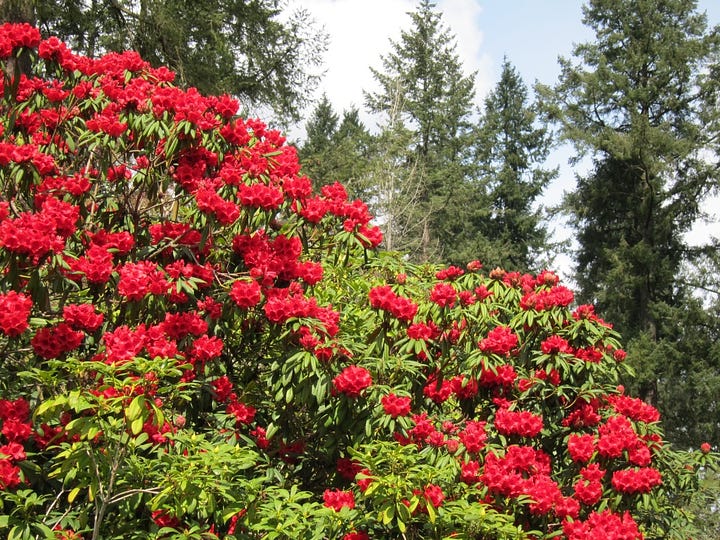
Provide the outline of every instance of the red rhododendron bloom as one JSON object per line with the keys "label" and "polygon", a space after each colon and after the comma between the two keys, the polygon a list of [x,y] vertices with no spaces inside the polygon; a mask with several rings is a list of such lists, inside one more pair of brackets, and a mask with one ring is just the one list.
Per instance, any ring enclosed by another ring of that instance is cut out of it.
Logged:
{"label": "red rhododendron bloom", "polygon": [[366,532],[362,531],[358,531],[356,532],[347,533],[347,534],[343,536],[342,540],[370,540],[370,537]]}
{"label": "red rhododendron bloom", "polygon": [[399,416],[406,416],[410,413],[411,397],[398,396],[392,393],[382,397],[381,401],[384,411],[393,418],[397,418]]}
{"label": "red rhododendron bloom", "polygon": [[480,464],[476,461],[463,462],[461,466],[460,479],[463,482],[469,485],[473,485],[479,481]]}
{"label": "red rhododendron bloom", "polygon": [[237,424],[250,424],[254,419],[256,412],[256,408],[238,401],[230,403],[227,407],[227,413],[235,416]]}
{"label": "red rhododendron bloom", "polygon": [[617,413],[628,417],[634,420],[649,423],[653,423],[660,420],[660,413],[655,407],[639,398],[635,398],[623,395],[610,395],[607,399]]}
{"label": "red rhododendron bloom", "polygon": [[489,387],[496,386],[511,387],[517,378],[517,374],[514,368],[511,364],[504,364],[492,367],[486,367],[483,363],[483,366],[479,382],[483,386]]}
{"label": "red rhododendron bloom", "polygon": [[164,274],[160,269],[157,264],[149,261],[142,261],[135,263],[127,263],[119,269],[120,279],[117,288],[119,294],[132,301],[137,301],[142,300],[147,294],[162,295],[167,293],[169,288],[169,284]]}
{"label": "red rhododendron bloom", "polygon": [[612,416],[598,430],[599,436],[597,447],[601,456],[612,458],[617,458],[621,456],[624,450],[629,450],[635,447],[638,441],[638,438],[629,420],[623,416]]}
{"label": "red rhododendron bloom", "polygon": [[433,288],[430,294],[430,300],[441,307],[452,307],[457,299],[457,292],[451,284],[447,283],[437,283]]}
{"label": "red rhododendron bloom", "polygon": [[622,493],[634,494],[637,493],[648,493],[656,486],[662,484],[662,477],[659,471],[650,467],[618,470],[613,472],[611,482],[614,489]]}
{"label": "red rhododendron bloom", "polygon": [[342,393],[352,398],[359,397],[362,391],[372,384],[372,379],[368,370],[360,366],[352,365],[347,367],[338,375],[332,381],[335,392]]}
{"label": "red rhododendron bloom", "polygon": [[151,516],[153,520],[158,527],[163,527],[176,528],[180,527],[181,523],[178,518],[169,514],[164,510],[154,510]]}
{"label": "red rhododendron bloom", "polygon": [[[444,280],[452,280],[458,278],[464,274],[464,270],[458,267],[452,265],[438,271],[435,275],[436,279],[443,281]],[[469,264],[467,269],[471,270]]]}
{"label": "red rhododendron bloom", "polygon": [[105,354],[108,362],[113,363],[128,360],[138,355],[145,345],[145,328],[141,326],[132,331],[127,325],[123,325],[116,328],[114,331],[105,333],[102,338],[105,345]]}
{"label": "red rhododendron bloom", "polygon": [[438,380],[436,376],[433,375],[429,376],[426,384],[423,389],[423,394],[434,402],[440,404],[447,400],[453,392],[453,383],[449,380]]}
{"label": "red rhododendron bloom", "polygon": [[9,459],[14,462],[25,460],[27,456],[26,455],[23,445],[14,441],[12,441],[7,444],[0,446],[0,459],[10,458]]}
{"label": "red rhododendron bloom", "polygon": [[165,335],[170,338],[176,340],[184,339],[187,335],[201,336],[208,331],[208,325],[206,321],[195,312],[182,312],[178,313],[166,313],[163,321],[160,326]]}
{"label": "red rhododendron bloom", "polygon": [[597,403],[585,403],[581,401],[577,404],[569,415],[562,421],[562,425],[566,427],[571,426],[577,428],[596,426],[601,420],[601,416],[597,413]]}
{"label": "red rhododendron bloom", "polygon": [[339,474],[344,478],[348,480],[355,480],[357,474],[362,470],[362,466],[361,466],[355,461],[349,458],[338,458],[336,465],[336,469]]}
{"label": "red rhododendron bloom", "polygon": [[453,393],[460,399],[471,399],[477,395],[479,390],[478,381],[474,378],[469,378],[463,375],[456,376],[450,381]]}
{"label": "red rhododendron bloom", "polygon": [[351,491],[333,490],[326,489],[323,494],[323,499],[325,507],[331,508],[336,511],[340,511],[344,507],[352,509],[355,507],[355,502],[354,495]]}
{"label": "red rhododendron bloom", "polygon": [[253,307],[259,303],[262,299],[261,286],[255,281],[241,280],[237,280],[233,282],[229,295],[236,305],[245,309]]}
{"label": "red rhododendron bloom", "polygon": [[437,339],[440,335],[440,331],[433,321],[429,321],[426,323],[420,322],[411,324],[407,329],[407,334],[410,339],[427,341]]}
{"label": "red rhododendron bloom", "polygon": [[11,459],[0,459],[0,490],[12,488],[20,484],[20,468],[12,463]]}
{"label": "red rhododendron bloom", "polygon": [[575,434],[570,434],[568,441],[568,450],[573,461],[581,463],[587,463],[591,458],[595,451],[595,437],[591,434],[585,434],[581,435]]}
{"label": "red rhododendron bloom", "polygon": [[546,339],[541,344],[541,350],[543,353],[548,355],[561,353],[566,354],[570,354],[574,351],[566,339],[556,335],[553,335]]}
{"label": "red rhododendron bloom", "polygon": [[74,330],[68,323],[61,323],[53,327],[45,327],[38,330],[31,340],[31,344],[35,353],[43,358],[48,359],[57,358],[63,354],[79,347],[84,339],[85,335],[82,331]]}
{"label": "red rhododendron bloom", "polygon": [[599,540],[603,539],[624,540],[640,540],[644,537],[628,511],[621,515],[613,513],[611,510],[604,510],[602,513],[592,512],[586,521],[571,521],[567,520],[563,522],[563,531],[566,536],[567,540]]}
{"label": "red rhododendron bloom", "polygon": [[384,285],[372,288],[369,294],[370,303],[373,308],[385,310],[389,312],[398,319],[404,321],[410,321],[414,318],[419,306],[409,299],[395,294],[390,286]]}
{"label": "red rhododendron bloom", "polygon": [[544,311],[558,306],[565,307],[572,303],[574,296],[573,292],[566,287],[558,285],[548,289],[544,289],[537,292],[528,292],[521,300],[520,305],[522,309],[533,309],[536,311]]}
{"label": "red rhododendron bloom", "polygon": [[433,507],[437,507],[441,506],[445,498],[445,496],[442,490],[439,486],[433,484],[429,484],[424,488],[423,494],[427,502],[431,504]]}
{"label": "red rhododendron bloom", "polygon": [[92,245],[87,251],[85,255],[76,259],[71,259],[65,260],[69,267],[68,275],[72,280],[81,281],[83,274],[89,283],[96,284],[103,284],[108,282],[113,271],[113,256],[105,246]]}
{"label": "red rhododendron bloom", "polygon": [[98,329],[104,320],[104,314],[96,312],[93,304],[69,304],[63,307],[63,318],[73,329],[80,330],[84,330],[92,332]]}
{"label": "red rhododendron bloom", "polygon": [[14,291],[10,291],[4,294],[0,293],[0,328],[8,337],[16,337],[23,333],[29,326],[28,321],[31,309],[33,304],[31,299],[23,294]]}
{"label": "red rhododendron bloom", "polygon": [[191,355],[194,361],[198,361],[204,363],[212,359],[219,357],[223,349],[223,341],[215,336],[202,335],[193,342],[191,351]]}
{"label": "red rhododendron bloom", "polygon": [[22,442],[29,438],[32,433],[32,427],[26,422],[13,418],[8,418],[3,423],[1,433],[11,442]]}
{"label": "red rhododendron bloom", "polygon": [[500,408],[497,412],[495,418],[495,426],[499,433],[506,435],[516,435],[524,437],[534,437],[538,435],[543,428],[543,422],[542,417],[534,414],[529,411],[511,411],[505,408]]}
{"label": "red rhododendron bloom", "polygon": [[458,436],[467,451],[471,453],[476,453],[482,450],[485,446],[487,438],[487,434],[485,430],[486,422],[470,420],[466,424],[464,430],[460,432]]}
{"label": "red rhododendron bloom", "polygon": [[503,356],[507,355],[518,346],[518,337],[508,326],[498,326],[489,332],[487,336],[479,344],[479,348],[484,352],[490,354],[495,354]]}
{"label": "red rhododendron bloom", "polygon": [[574,488],[575,498],[580,502],[588,506],[593,506],[599,502],[603,494],[603,487],[602,483],[596,480],[591,480],[581,479],[575,483]]}
{"label": "red rhododendron bloom", "polygon": [[278,188],[260,183],[250,184],[252,185],[241,184],[238,193],[240,202],[244,205],[250,207],[261,208],[267,210],[278,208],[284,201],[284,197],[282,191]]}

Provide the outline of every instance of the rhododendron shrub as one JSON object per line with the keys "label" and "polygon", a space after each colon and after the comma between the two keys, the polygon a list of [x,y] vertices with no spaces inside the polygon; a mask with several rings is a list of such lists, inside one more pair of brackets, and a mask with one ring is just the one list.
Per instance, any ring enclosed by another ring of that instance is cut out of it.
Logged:
{"label": "rhododendron shrub", "polygon": [[574,306],[572,293],[550,271],[533,276],[497,270],[485,272],[476,260],[464,268],[408,265],[400,257],[375,251],[382,237],[362,201],[352,201],[339,183],[314,194],[291,145],[260,121],[237,117],[238,103],[228,96],[210,97],[174,86],[172,72],[152,68],[133,52],[93,59],[76,56],[55,38],[44,39],[29,25],[0,26],[0,55],[5,63],[0,123],[0,266],[0,532],[11,538],[519,538],[620,539],[686,537],[689,519],[680,509],[696,488],[700,472],[715,465],[711,444],[697,452],[676,452],[664,444],[659,416],[652,406],[625,394],[617,383],[624,355],[616,334],[589,306]]}

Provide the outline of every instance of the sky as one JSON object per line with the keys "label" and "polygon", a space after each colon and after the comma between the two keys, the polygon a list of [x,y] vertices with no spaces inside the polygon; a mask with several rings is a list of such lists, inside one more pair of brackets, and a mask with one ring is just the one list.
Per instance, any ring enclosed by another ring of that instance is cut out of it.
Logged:
{"label": "sky", "polygon": [[[498,82],[504,57],[514,66],[530,89],[537,82],[554,85],[560,72],[558,57],[572,58],[573,45],[594,40],[593,32],[582,24],[582,2],[578,0],[436,0],[436,8],[442,15],[442,23],[456,37],[457,53],[467,74],[475,72],[476,105],[481,106],[485,97]],[[288,0],[289,8],[304,8],[329,35],[329,44],[325,59],[325,72],[316,97],[326,93],[337,114],[354,106],[360,110],[361,119],[372,130],[376,120],[363,111],[363,92],[378,89],[369,68],[381,69],[381,57],[392,50],[391,41],[399,41],[401,31],[411,29],[410,13],[416,9],[418,2],[414,0]],[[547,164],[548,168],[559,166],[560,175],[545,191],[542,204],[549,206],[559,203],[564,192],[573,189],[575,174],[582,171],[571,167],[567,162],[572,155],[572,148],[565,146],[553,150]],[[688,238],[689,242],[701,242],[711,235],[720,237],[720,223],[716,214],[713,224],[697,227]],[[707,13],[709,25],[720,24],[720,0],[700,0],[697,7]],[[571,255],[565,252],[555,259],[554,268],[568,281],[572,271]],[[572,232],[561,220],[551,223],[554,241],[572,240]],[[302,138],[302,126],[288,132],[290,140]]]}

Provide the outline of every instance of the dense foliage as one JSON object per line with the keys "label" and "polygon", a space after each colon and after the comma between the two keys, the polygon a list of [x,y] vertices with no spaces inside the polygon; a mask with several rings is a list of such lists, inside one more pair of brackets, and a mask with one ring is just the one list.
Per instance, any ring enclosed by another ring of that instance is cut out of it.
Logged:
{"label": "dense foliage", "polygon": [[[549,115],[560,123],[562,138],[574,144],[580,154],[592,158],[591,172],[578,178],[577,186],[564,201],[578,234],[577,277],[582,300],[595,303],[618,327],[628,341],[629,362],[638,369],[638,394],[671,413],[672,441],[698,445],[698,436],[719,437],[720,431],[718,370],[720,358],[716,355],[711,321],[707,331],[692,321],[713,316],[696,308],[697,290],[687,286],[685,264],[697,262],[684,236],[702,217],[702,203],[717,187],[717,142],[720,87],[714,74],[720,49],[720,27],[708,27],[706,14],[699,12],[695,0],[591,0],[584,8],[584,23],[594,31],[596,40],[575,46],[573,59],[561,60],[562,73],[554,91],[542,87]],[[676,406],[677,390],[690,397],[697,391],[696,375],[713,387],[698,390],[716,396],[689,415]],[[704,333],[708,338],[688,352],[688,346]],[[681,336],[677,320],[686,320],[687,336]],[[694,358],[692,370],[686,370],[688,353]]]}
{"label": "dense foliage", "polygon": [[320,78],[322,59],[328,39],[304,9],[290,10],[282,0],[95,0],[91,2],[79,2],[75,0],[8,0],[0,3],[0,21],[35,23],[46,35],[55,35],[69,44],[75,52],[94,57],[104,53],[135,50],[154,67],[165,66],[176,72],[176,85],[197,87],[204,94],[227,93],[241,98],[246,110],[272,110],[281,121],[297,120]]}
{"label": "dense foliage", "polygon": [[[466,538],[688,538],[691,517],[681,508],[693,495],[701,473],[716,463],[710,447],[679,454],[664,444],[657,410],[618,387],[624,356],[617,333],[587,305],[573,306],[573,294],[548,270],[534,276],[496,269],[485,273],[479,261],[461,267],[416,266],[373,250],[382,240],[363,202],[349,199],[341,184],[329,184],[316,194],[300,171],[295,149],[260,121],[237,117],[238,103],[227,96],[209,97],[173,86],[171,71],[151,67],[135,53],[111,54],[95,60],[73,54],[56,38],[44,39],[29,25],[0,26],[0,56],[4,61],[0,154],[0,346],[0,531],[10,538]],[[31,70],[19,72],[19,58],[31,58]]]}

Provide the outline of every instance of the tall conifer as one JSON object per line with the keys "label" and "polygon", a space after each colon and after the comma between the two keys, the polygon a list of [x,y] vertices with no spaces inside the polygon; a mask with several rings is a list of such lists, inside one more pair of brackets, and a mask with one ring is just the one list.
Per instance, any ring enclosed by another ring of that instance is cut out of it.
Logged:
{"label": "tall conifer", "polygon": [[[681,439],[701,421],[701,417],[683,418],[672,412],[677,403],[670,399],[671,389],[683,386],[691,393],[688,347],[680,327],[699,319],[682,283],[682,270],[689,251],[683,237],[701,215],[701,203],[717,184],[717,156],[712,145],[717,133],[717,82],[711,77],[720,47],[720,30],[708,27],[705,14],[698,12],[694,0],[592,0],[584,7],[584,23],[595,31],[596,41],[575,46],[575,62],[561,58],[562,73],[555,89],[539,87],[546,100],[547,112],[560,123],[563,137],[574,144],[579,153],[592,159],[592,167],[564,202],[577,230],[577,280],[581,289],[581,300],[594,302],[631,342],[629,360],[640,372],[640,394],[661,406],[665,417],[680,423],[669,428]],[[710,369],[708,376],[718,372],[706,347],[693,347],[693,354]],[[717,400],[704,406],[715,411],[714,426],[720,427]]]}
{"label": "tall conifer", "polygon": [[451,262],[473,256],[467,249],[469,239],[473,238],[477,220],[474,215],[483,205],[472,179],[468,157],[474,94],[473,74],[465,74],[457,52],[454,37],[444,25],[440,14],[429,0],[422,0],[416,11],[410,14],[412,27],[402,32],[399,41],[392,41],[392,51],[382,58],[382,69],[371,70],[381,89],[376,92],[366,94],[366,103],[371,112],[384,114],[391,119],[386,125],[403,126],[411,135],[407,147],[406,166],[413,171],[410,177],[416,186],[409,188],[396,186],[396,196],[403,192],[415,202],[398,200],[395,208],[412,214],[397,216],[400,221],[417,226],[391,232],[399,249],[410,251],[415,259],[423,261],[435,256]]}

